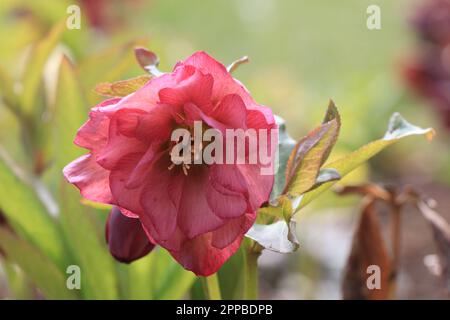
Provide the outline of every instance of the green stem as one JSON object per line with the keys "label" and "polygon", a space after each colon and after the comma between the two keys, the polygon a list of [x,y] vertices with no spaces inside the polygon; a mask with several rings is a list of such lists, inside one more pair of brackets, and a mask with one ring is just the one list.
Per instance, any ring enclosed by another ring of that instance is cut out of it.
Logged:
{"label": "green stem", "polygon": [[258,300],[258,275],[257,260],[260,254],[249,249],[246,253],[245,270],[244,297],[245,299],[252,300]]}
{"label": "green stem", "polygon": [[219,283],[218,279],[217,274],[216,274],[211,275],[211,276],[203,278],[204,280],[204,284],[206,288],[206,293],[209,300],[221,300],[221,295]]}

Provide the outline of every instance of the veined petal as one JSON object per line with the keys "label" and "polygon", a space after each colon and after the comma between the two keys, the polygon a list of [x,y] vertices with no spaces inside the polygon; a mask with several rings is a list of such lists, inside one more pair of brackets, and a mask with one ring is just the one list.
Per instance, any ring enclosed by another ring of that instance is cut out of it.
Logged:
{"label": "veined petal", "polygon": [[111,203],[113,200],[109,185],[109,172],[97,164],[92,154],[87,154],[80,157],[66,166],[63,170],[63,173],[66,179],[71,183],[77,186],[83,197],[92,201],[104,203]]}
{"label": "veined petal", "polygon": [[208,203],[206,195],[210,187],[209,176],[209,172],[208,168],[204,167],[197,168],[194,166],[186,177],[180,177],[180,183],[184,183],[178,211],[178,225],[184,234],[190,239],[202,234],[212,231],[223,225],[223,220],[216,215],[211,208]]}
{"label": "veined petal", "polygon": [[167,164],[170,163],[165,159],[161,159],[153,163],[146,179],[147,181],[142,188],[142,192],[139,201],[142,205],[143,211],[140,218],[147,231],[151,234],[152,238],[159,243],[165,241],[171,237],[175,230],[177,225],[177,218],[179,213],[179,209],[177,205],[173,200],[178,194],[182,192],[181,188],[170,189],[172,184],[178,186],[182,186],[183,182],[176,179],[180,178],[172,171],[168,170]]}
{"label": "veined petal", "polygon": [[228,128],[239,128],[246,129],[247,110],[243,101],[238,94],[231,94],[224,97],[221,101],[208,115],[224,124]]}
{"label": "veined petal", "polygon": [[110,99],[103,102],[92,109],[89,114],[89,119],[78,131],[74,143],[81,147],[88,149],[93,152],[97,152],[103,148],[107,141],[108,136],[110,119],[103,111],[102,113],[102,108],[109,106],[114,105],[121,100],[117,98],[113,98],[115,99]]}
{"label": "veined petal", "polygon": [[181,106],[190,102],[195,104],[201,108],[204,108],[210,104],[213,84],[214,81],[212,76],[208,74],[204,74],[197,70],[196,70],[192,76],[182,81],[177,86],[164,88],[159,91],[159,96],[161,103],[176,106]]}
{"label": "veined petal", "polygon": [[199,276],[208,276],[218,271],[224,262],[230,258],[238,249],[245,233],[253,223],[255,218],[255,214],[250,214],[247,216],[234,220],[213,232],[200,235],[194,238],[183,241],[178,251],[170,251],[171,255],[185,268],[193,272]]}
{"label": "veined petal", "polygon": [[[97,155],[96,159],[99,164],[106,169],[111,170],[115,167],[117,163],[122,157],[131,152],[136,153],[143,153],[147,150],[149,143],[138,139],[129,134],[131,129],[129,127],[131,122],[137,124],[134,120],[137,113],[137,111],[132,109],[123,109],[116,112],[110,121],[109,130],[108,141],[104,148]],[[118,128],[126,128],[125,132],[121,132]]]}

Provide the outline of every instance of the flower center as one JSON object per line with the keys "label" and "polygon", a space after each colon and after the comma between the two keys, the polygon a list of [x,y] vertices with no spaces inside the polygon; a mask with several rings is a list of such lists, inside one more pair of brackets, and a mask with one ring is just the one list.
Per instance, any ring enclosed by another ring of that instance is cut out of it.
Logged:
{"label": "flower center", "polygon": [[177,141],[171,141],[170,156],[172,163],[168,166],[168,170],[171,170],[176,167],[180,167],[185,175],[188,175],[189,169],[191,169],[192,165],[198,164],[202,164],[202,158],[204,145],[203,134],[204,127],[208,128],[209,127],[202,122],[196,121],[193,128],[192,126],[186,127],[180,127],[176,129],[182,130]]}

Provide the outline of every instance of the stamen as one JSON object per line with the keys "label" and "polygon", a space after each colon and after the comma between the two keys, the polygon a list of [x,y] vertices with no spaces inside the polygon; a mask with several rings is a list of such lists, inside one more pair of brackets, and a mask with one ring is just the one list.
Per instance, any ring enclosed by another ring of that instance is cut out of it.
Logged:
{"label": "stamen", "polygon": [[180,116],[180,119],[184,121],[185,119],[181,114],[177,112],[176,114],[179,118]]}
{"label": "stamen", "polygon": [[175,163],[172,163],[168,168],[168,170],[172,170],[175,166]]}

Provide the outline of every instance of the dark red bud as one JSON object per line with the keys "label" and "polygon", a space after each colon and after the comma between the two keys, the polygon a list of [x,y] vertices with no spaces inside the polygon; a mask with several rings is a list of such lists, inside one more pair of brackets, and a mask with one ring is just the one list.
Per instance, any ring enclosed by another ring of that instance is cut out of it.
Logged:
{"label": "dark red bud", "polygon": [[151,243],[141,225],[139,219],[135,218],[130,218],[123,215],[118,207],[113,207],[107,220],[105,233],[110,252],[115,258],[117,260],[124,263],[129,263],[146,255],[154,248],[154,244]]}
{"label": "dark red bud", "polygon": [[145,48],[141,47],[136,47],[134,50],[136,59],[140,65],[143,69],[149,71],[150,66],[151,67],[157,67],[159,64],[159,59],[157,55],[153,52]]}

